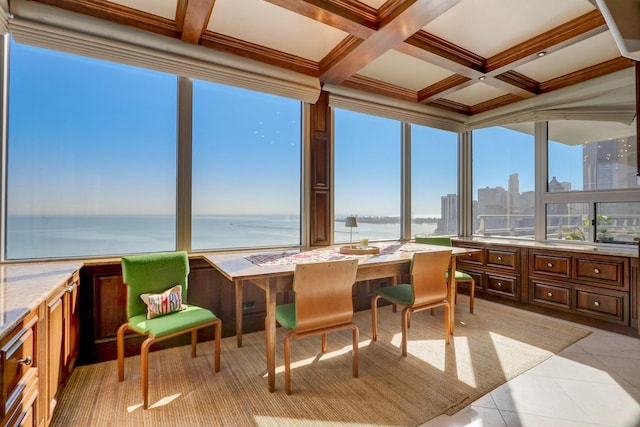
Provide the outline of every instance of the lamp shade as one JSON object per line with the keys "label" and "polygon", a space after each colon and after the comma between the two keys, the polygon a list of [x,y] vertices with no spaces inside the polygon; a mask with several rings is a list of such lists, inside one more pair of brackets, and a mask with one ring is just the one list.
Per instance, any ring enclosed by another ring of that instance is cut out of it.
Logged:
{"label": "lamp shade", "polygon": [[348,216],[347,218],[346,216],[345,227],[357,227],[357,224],[356,217],[352,216]]}

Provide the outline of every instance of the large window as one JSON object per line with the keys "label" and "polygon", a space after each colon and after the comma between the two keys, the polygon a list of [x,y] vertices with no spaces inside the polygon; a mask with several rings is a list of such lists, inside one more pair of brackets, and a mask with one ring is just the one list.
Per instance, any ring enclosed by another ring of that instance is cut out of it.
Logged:
{"label": "large window", "polygon": [[176,149],[176,76],[22,45],[12,41],[10,45],[10,66],[7,192],[6,258],[13,259],[98,255],[175,249]]}
{"label": "large window", "polygon": [[640,235],[640,188],[637,181],[637,144],[636,125],[612,122],[560,120],[548,122],[548,150],[547,191],[543,196],[546,209],[546,238],[553,240],[578,240],[591,243],[633,244],[633,238]]}
{"label": "large window", "polygon": [[349,242],[352,230],[345,226],[345,216],[356,216],[358,226],[353,231],[353,239],[366,236],[369,240],[400,239],[401,177],[401,122],[336,108],[334,116],[334,143],[335,211],[334,242]]}
{"label": "large window", "polygon": [[411,231],[413,235],[429,236],[434,235],[458,235],[458,196],[457,192],[458,178],[458,150],[457,141],[459,136],[455,133],[417,125],[411,125],[411,187],[412,191],[411,200]]}
{"label": "large window", "polygon": [[193,81],[193,193],[192,248],[196,250],[219,248],[299,245],[301,240],[300,218],[301,212],[301,102],[293,100],[201,81]]}
{"label": "large window", "polygon": [[473,131],[473,176],[473,230],[474,235],[528,238],[534,239],[535,224],[534,161],[534,126],[530,122],[513,128],[493,127]]}
{"label": "large window", "polygon": [[636,180],[637,154],[635,123],[630,125],[614,122],[582,121],[551,121],[548,127],[549,136],[548,147],[548,192],[636,189],[640,188]]}

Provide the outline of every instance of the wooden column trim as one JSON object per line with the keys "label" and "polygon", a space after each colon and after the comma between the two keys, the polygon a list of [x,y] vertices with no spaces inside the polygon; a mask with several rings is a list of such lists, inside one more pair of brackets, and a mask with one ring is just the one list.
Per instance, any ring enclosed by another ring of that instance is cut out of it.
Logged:
{"label": "wooden column trim", "polygon": [[640,177],[640,62],[636,61],[635,64],[635,72],[636,80],[635,84],[636,94],[636,125],[637,157],[637,176]]}
{"label": "wooden column trim", "polygon": [[332,189],[331,164],[332,153],[331,134],[332,127],[329,105],[329,92],[322,91],[316,103],[311,106],[310,111],[311,119],[310,134],[311,148],[310,159],[311,169],[309,189],[310,199],[310,246],[322,246],[331,244],[331,223],[333,207],[331,193]]}

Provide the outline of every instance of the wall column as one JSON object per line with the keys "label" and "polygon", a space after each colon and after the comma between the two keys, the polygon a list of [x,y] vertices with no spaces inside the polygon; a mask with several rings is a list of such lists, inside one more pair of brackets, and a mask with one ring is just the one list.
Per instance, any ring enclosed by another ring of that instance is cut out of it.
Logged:
{"label": "wall column", "polygon": [[333,216],[332,181],[332,171],[331,167],[333,154],[332,145],[332,123],[329,105],[329,92],[322,91],[316,104],[311,105],[310,112],[310,155],[311,171],[309,183],[310,213],[310,246],[324,246],[332,243],[332,220]]}

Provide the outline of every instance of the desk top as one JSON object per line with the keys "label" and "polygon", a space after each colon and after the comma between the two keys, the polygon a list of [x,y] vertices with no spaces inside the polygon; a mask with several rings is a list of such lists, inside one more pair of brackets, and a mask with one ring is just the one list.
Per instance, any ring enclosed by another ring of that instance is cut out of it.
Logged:
{"label": "desk top", "polygon": [[214,254],[208,254],[203,257],[229,280],[237,280],[254,279],[268,277],[288,276],[293,273],[296,264],[346,259],[358,259],[359,267],[376,266],[409,262],[413,253],[450,250],[454,256],[477,251],[473,249],[454,247],[447,247],[409,242],[405,243],[394,242],[396,243],[382,243],[376,244],[380,249],[380,253],[359,255],[340,253],[339,246],[316,248],[305,251],[295,249],[280,251],[274,251],[258,252],[254,251]]}
{"label": "desk top", "polygon": [[82,262],[71,261],[69,262],[34,263],[8,264],[0,266],[0,337],[2,337],[30,312],[35,309],[59,286],[65,285],[68,279],[81,268]]}

